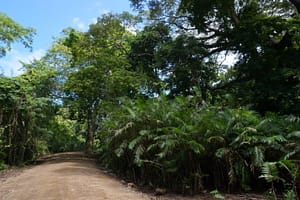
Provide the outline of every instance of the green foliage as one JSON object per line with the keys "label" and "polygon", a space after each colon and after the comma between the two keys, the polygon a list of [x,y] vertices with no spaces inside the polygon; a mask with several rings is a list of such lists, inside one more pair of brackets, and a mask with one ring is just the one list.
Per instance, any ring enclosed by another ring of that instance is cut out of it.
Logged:
{"label": "green foliage", "polygon": [[297,194],[296,196],[295,191],[291,190],[288,190],[288,191],[284,193],[284,200],[292,200],[297,199]]}
{"label": "green foliage", "polygon": [[[281,160],[290,160],[299,167],[299,121],[297,115],[299,115],[299,60],[299,18],[293,15],[294,9],[290,1],[227,1],[189,0],[173,1],[131,0],[133,6],[141,12],[148,8],[153,23],[137,34],[136,40],[131,43],[131,62],[137,70],[145,72],[160,87],[155,94],[168,93],[174,100],[160,100],[166,97],[155,98],[142,103],[138,99],[126,107],[132,118],[124,115],[122,109],[117,109],[119,117],[108,117],[106,123],[110,125],[109,130],[104,133],[114,142],[112,148],[117,150],[119,158],[133,169],[136,177],[136,166],[144,173],[147,164],[155,166],[158,171],[162,171],[162,184],[169,172],[181,172],[180,163],[188,162],[192,167],[191,160],[200,168],[202,181],[205,182],[205,176],[211,176],[214,188],[231,191],[238,190],[249,190],[260,175],[262,168],[269,172],[268,180],[276,177],[292,185],[293,179],[286,180],[280,173],[293,177],[298,176],[289,172],[290,167],[283,167]],[[224,70],[219,58],[234,54],[239,58],[230,69]],[[186,144],[189,148],[184,151],[190,151],[197,155],[190,160],[181,159],[190,157],[176,150],[179,145],[182,150]],[[196,190],[192,185],[183,185],[191,180],[188,176],[177,178],[183,180],[180,184]],[[194,97],[192,102],[187,103],[188,95],[198,94],[198,100]],[[274,166],[281,168],[278,176],[272,175]],[[207,104],[222,105],[222,109],[212,106],[205,107]],[[179,113],[169,111],[174,106]],[[244,109],[250,108],[263,115]],[[204,166],[214,166],[213,171]],[[184,99],[184,104],[179,103],[180,98]],[[121,142],[116,144],[112,137]],[[172,153],[177,154],[176,158],[172,158]],[[170,163],[175,165],[166,169]],[[161,88],[161,82],[167,83]],[[159,100],[159,107],[154,103]],[[105,148],[111,149],[106,143]],[[118,134],[112,134],[116,129]],[[121,170],[127,167],[123,165]]]}
{"label": "green foliage", "polygon": [[[283,158],[287,152],[291,152],[298,149],[289,138],[296,133],[288,134],[292,130],[297,130],[295,124],[283,117],[276,116],[263,118],[251,111],[239,109],[223,109],[215,107],[201,108],[196,109],[197,97],[176,97],[173,101],[163,96],[152,99],[138,99],[134,101],[127,99],[122,99],[118,107],[112,107],[102,125],[100,151],[102,162],[118,172],[138,182],[147,182],[157,186],[163,186],[184,193],[196,192],[201,191],[208,183],[220,190],[234,191],[241,190],[247,191],[256,186],[252,184],[253,178],[257,180],[262,170],[263,176],[268,181],[272,182],[283,179],[276,172],[277,162],[270,161],[279,157]],[[299,167],[299,163],[292,164],[288,161],[281,161],[281,166],[287,166],[281,169],[291,169],[283,173],[292,177],[299,177],[289,172],[292,168]],[[294,183],[295,178],[288,182]],[[212,184],[210,180],[214,180]]]}
{"label": "green foliage", "polygon": [[160,78],[162,76],[161,72],[165,67],[163,61],[160,61],[163,55],[159,51],[167,42],[171,40],[169,27],[162,23],[154,24],[145,27],[142,31],[137,33],[136,37],[132,40],[130,44],[131,48],[128,54],[133,70],[138,72],[144,75],[141,89],[148,95],[152,96],[156,94],[160,94],[163,88],[163,84]]}
{"label": "green foliage", "polygon": [[[213,91],[214,95],[223,97],[229,93],[234,99],[231,106],[248,106],[263,114],[269,111],[285,114],[299,114],[299,69],[295,66],[299,66],[300,60],[298,59],[299,49],[299,18],[293,15],[294,9],[290,1],[241,1],[191,0],[170,1],[166,0],[157,1],[147,0],[131,0],[136,9],[143,9],[147,6],[151,13],[157,13],[158,15],[150,16],[156,23],[163,22],[174,27],[173,30],[177,30],[176,34],[183,33],[191,36],[191,41],[197,41],[197,45],[186,44],[183,49],[177,48],[173,54],[180,50],[182,56],[190,51],[197,50],[192,53],[194,59],[200,54],[199,63],[210,60],[214,61],[214,69],[198,63],[196,69],[203,68],[205,72],[195,71],[191,74],[197,74],[201,84],[205,84],[201,89]],[[222,81],[215,80],[212,88],[206,81],[210,79],[209,72],[217,71],[221,72],[228,67],[222,65],[221,57],[234,55],[238,58],[238,62],[232,62],[232,66]],[[171,78],[173,74],[177,80],[182,76],[180,72],[187,75],[189,71],[195,70],[193,59],[181,59],[181,55],[174,58],[180,58],[175,65],[182,65],[182,61],[188,60],[188,69],[171,72]],[[193,81],[194,80],[179,82],[181,89]],[[166,5],[174,4],[173,10]],[[172,64],[173,58],[168,59]]]}
{"label": "green foliage", "polygon": [[162,68],[164,80],[167,84],[167,90],[170,90],[170,96],[184,95],[185,96],[193,94],[196,87],[201,93],[201,96],[204,101],[209,101],[209,94],[212,84],[215,79],[217,75],[217,69],[212,61],[208,59],[204,61],[203,58],[207,53],[205,48],[202,47],[197,38],[194,37],[187,34],[181,34],[175,38],[171,41],[169,41],[160,48],[158,54],[159,59],[157,59],[160,65],[165,67]]}
{"label": "green foliage", "polygon": [[[108,136],[103,142],[108,144],[106,151],[110,151],[112,155],[107,155],[106,159],[115,157],[117,160],[108,161],[108,163],[114,162],[118,162],[119,159],[123,161],[123,167],[126,162],[128,166],[132,166],[134,170],[136,181],[143,177],[137,177],[137,173],[144,171],[143,181],[148,181],[158,185],[163,183],[168,184],[175,189],[183,190],[190,185],[193,180],[199,178],[195,175],[201,173],[197,171],[197,167],[190,163],[188,157],[199,155],[205,150],[202,144],[197,142],[193,136],[192,138],[183,130],[187,128],[184,120],[179,117],[181,113],[182,109],[187,109],[185,105],[187,102],[182,98],[178,98],[176,102],[169,101],[164,97],[150,100],[145,102],[141,99],[135,102],[125,101],[120,110],[114,110],[118,113],[115,117],[114,113],[104,124],[104,130],[109,128],[109,132],[104,134]],[[183,171],[184,167],[189,167],[191,169],[188,182],[182,179],[185,183],[176,181],[171,178],[173,175]],[[119,117],[123,118],[121,125],[118,121]],[[157,176],[161,177],[161,180],[153,178]],[[125,158],[128,156],[130,156],[128,160],[124,162]],[[152,169],[148,175],[146,170]],[[111,117],[117,118],[113,122]],[[188,109],[189,113],[193,109]],[[140,170],[134,167],[142,168]],[[170,102],[170,106],[166,105]]]}
{"label": "green foliage", "polygon": [[47,141],[41,140],[39,140],[36,142],[36,146],[37,156],[42,156],[50,153],[49,148],[48,150],[48,145]]}
{"label": "green foliage", "polygon": [[21,43],[27,48],[31,48],[32,40],[33,35],[35,31],[31,28],[25,28],[23,27],[19,24],[3,13],[0,13],[0,58],[6,55],[7,51],[11,51],[11,44],[16,41],[20,42]]}
{"label": "green foliage", "polygon": [[21,82],[17,79],[1,77],[0,80],[1,84],[0,85],[0,125],[1,129],[0,138],[1,143],[0,150],[3,155],[2,161],[9,164],[18,164],[23,162],[25,154],[25,149],[28,148],[28,133],[30,124],[28,123],[28,119],[31,115],[31,113],[27,106],[29,104],[29,100],[24,89],[21,85]]}
{"label": "green foliage", "polygon": [[0,164],[0,171],[6,169],[8,166],[1,161]]}
{"label": "green foliage", "polygon": [[266,179],[266,181],[271,183],[277,181],[281,181],[283,180],[279,177],[279,173],[276,164],[277,166],[277,162],[265,162],[262,167],[262,175],[259,177]]}
{"label": "green foliage", "polygon": [[[262,167],[262,174],[259,178],[264,178],[267,182],[271,183],[272,187],[272,192],[275,199],[277,199],[276,189],[275,191],[274,183],[278,182],[282,182],[284,184],[284,188],[286,191],[286,193],[284,193],[284,199],[293,199],[293,197],[297,197],[297,181],[300,177],[299,168],[300,170],[299,160],[295,162],[294,160],[279,160],[281,161],[271,162],[265,162]],[[284,171],[286,173],[281,173]]]}
{"label": "green foliage", "polygon": [[[289,1],[276,1],[160,0],[131,0],[132,4],[141,11],[149,7],[149,23],[141,25],[141,30],[133,29],[140,21],[140,16],[133,16],[128,13],[102,15],[85,33],[70,28],[63,30],[63,37],[57,40],[44,58],[24,65],[25,73],[17,78],[0,77],[0,169],[9,164],[20,164],[44,153],[81,150],[85,146],[87,153],[98,152],[103,164],[135,182],[187,194],[216,189],[211,193],[217,198],[224,198],[219,192],[240,192],[271,187],[274,198],[282,194],[287,200],[297,197],[299,189],[300,149],[299,88],[299,18],[292,15],[294,11]],[[4,29],[0,31],[0,57],[4,56],[13,41],[20,40],[26,47],[31,45],[32,30],[23,28],[4,15],[0,15]],[[229,68],[222,65],[220,58],[228,55],[237,55],[238,61]]]}
{"label": "green foliage", "polygon": [[138,74],[130,70],[130,66],[126,56],[129,46],[129,40],[131,35],[122,24],[122,17],[109,14],[98,18],[97,23],[91,25],[88,31],[84,33],[80,33],[74,30],[67,32],[67,36],[62,44],[71,51],[71,60],[70,73],[67,74],[67,79],[64,85],[64,90],[66,94],[65,103],[70,105],[75,114],[77,112],[77,120],[86,124],[86,152],[91,153],[93,150],[94,136],[98,126],[97,122],[101,117],[100,108],[103,102],[115,101],[119,96],[134,96],[139,87],[139,79]]}
{"label": "green foliage", "polygon": [[58,115],[52,120],[50,128],[51,132],[47,134],[46,138],[47,140],[47,145],[50,153],[51,152],[55,152],[53,153],[61,152],[82,151],[84,148],[84,137],[76,132],[77,125],[75,120],[65,119],[63,115]]}
{"label": "green foliage", "polygon": [[47,141],[51,126],[51,122],[56,114],[58,107],[53,98],[56,97],[58,85],[57,80],[57,73],[54,68],[48,65],[43,59],[39,61],[34,61],[29,64],[24,64],[25,73],[17,77],[13,78],[1,77],[0,80],[1,84],[0,89],[0,141],[0,160],[6,164],[13,165],[17,165],[27,161],[30,161],[41,155],[49,152],[49,143],[54,141]]}

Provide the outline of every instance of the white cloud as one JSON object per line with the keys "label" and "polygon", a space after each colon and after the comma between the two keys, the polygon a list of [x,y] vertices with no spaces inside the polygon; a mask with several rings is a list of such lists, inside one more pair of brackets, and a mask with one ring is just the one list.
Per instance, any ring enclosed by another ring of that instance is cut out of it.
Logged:
{"label": "white cloud", "polygon": [[73,24],[80,30],[82,31],[86,29],[86,25],[85,24],[80,18],[76,17],[73,19]]}
{"label": "white cloud", "polygon": [[31,52],[22,52],[13,49],[12,51],[8,52],[6,56],[2,58],[0,58],[0,74],[2,73],[6,76],[17,76],[23,73],[22,64],[19,62],[21,61],[25,63],[29,63],[35,59],[39,59],[45,55],[45,50],[41,49]]}
{"label": "white cloud", "polygon": [[103,14],[109,14],[111,11],[107,9],[99,9],[99,13],[102,15]]}

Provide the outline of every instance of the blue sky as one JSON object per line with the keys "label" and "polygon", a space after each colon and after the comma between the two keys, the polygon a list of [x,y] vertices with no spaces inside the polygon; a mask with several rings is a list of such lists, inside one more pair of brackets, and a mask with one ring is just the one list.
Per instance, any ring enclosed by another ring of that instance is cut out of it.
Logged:
{"label": "blue sky", "polygon": [[129,0],[1,0],[0,12],[4,13],[23,26],[35,28],[37,33],[34,37],[33,50],[32,52],[17,44],[14,44],[12,51],[7,54],[4,58],[0,58],[0,73],[3,72],[7,76],[15,76],[22,73],[19,61],[28,62],[34,58],[38,59],[44,55],[46,50],[50,47],[53,42],[53,37],[59,37],[62,30],[68,27],[72,27],[82,31],[87,30],[89,24],[93,23],[101,15],[109,12],[118,13],[125,11],[132,11]]}

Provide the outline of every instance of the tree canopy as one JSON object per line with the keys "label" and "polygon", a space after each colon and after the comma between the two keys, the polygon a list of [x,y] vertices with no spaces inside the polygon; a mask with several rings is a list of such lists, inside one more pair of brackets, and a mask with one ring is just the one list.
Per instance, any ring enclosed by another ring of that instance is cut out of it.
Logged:
{"label": "tree canopy", "polygon": [[6,55],[7,51],[11,50],[11,44],[16,41],[21,43],[27,48],[31,48],[32,42],[32,38],[35,32],[36,31],[32,28],[25,28],[3,13],[0,13],[0,58]]}
{"label": "tree canopy", "polygon": [[[227,89],[229,93],[233,94],[238,102],[242,105],[251,105],[252,108],[262,113],[270,111],[285,113],[299,113],[299,71],[298,73],[299,60],[297,56],[299,52],[299,19],[295,13],[295,8],[291,2],[285,1],[211,1],[203,0],[199,1],[187,0],[180,1],[131,1],[134,7],[138,9],[143,9],[143,6],[148,6],[151,11],[161,17],[155,17],[155,20],[166,21],[181,31],[188,32],[195,40],[199,49],[202,49],[202,59],[207,59],[216,58],[228,55],[234,55],[238,58],[238,62],[234,63],[230,70],[231,77],[214,84],[213,90]],[[177,13],[167,5],[171,3],[178,6]],[[157,8],[163,9],[165,12],[159,12]],[[243,99],[241,102],[237,99]],[[162,13],[169,13],[165,15]]]}

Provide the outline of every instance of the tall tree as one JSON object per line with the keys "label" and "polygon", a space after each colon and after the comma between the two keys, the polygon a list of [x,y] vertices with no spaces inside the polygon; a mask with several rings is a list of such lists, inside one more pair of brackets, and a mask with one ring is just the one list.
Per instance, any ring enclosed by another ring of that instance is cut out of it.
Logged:
{"label": "tall tree", "polygon": [[[202,58],[211,58],[219,55],[234,54],[239,57],[239,62],[235,64],[231,73],[232,77],[228,78],[226,83],[222,82],[215,84],[215,89],[226,89],[229,93],[233,93],[237,100],[242,98],[241,105],[250,105],[255,109],[262,113],[269,111],[285,113],[299,113],[299,61],[298,57],[299,51],[299,18],[294,15],[294,8],[290,1],[238,1],[232,0],[230,1],[186,0],[179,1],[171,1],[178,7],[177,12],[172,16],[163,17],[165,15],[159,15],[164,19],[186,19],[183,24],[176,27],[186,30],[194,28],[198,31],[193,33],[201,46],[208,51]],[[153,12],[160,13],[155,11],[168,8],[164,6],[171,2],[165,0],[161,1],[143,0],[138,1],[130,1],[138,8],[146,3]],[[171,13],[170,8],[167,13]],[[157,7],[153,7],[154,3]]]}
{"label": "tall tree", "polygon": [[97,23],[90,25],[88,32],[81,33],[74,30],[70,30],[63,44],[69,48],[72,56],[70,70],[67,80],[65,84],[65,88],[69,98],[77,111],[78,117],[82,119],[86,124],[87,128],[86,135],[86,152],[92,154],[94,137],[102,116],[99,115],[101,105],[106,101],[113,101],[117,102],[117,98],[123,95],[134,95],[138,88],[136,83],[138,79],[134,72],[129,70],[130,65],[127,60],[126,54],[129,48],[128,41],[132,34],[122,25],[122,21],[120,17],[109,14],[98,19]]}

